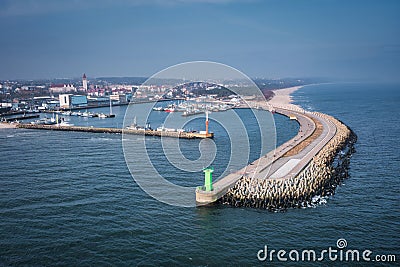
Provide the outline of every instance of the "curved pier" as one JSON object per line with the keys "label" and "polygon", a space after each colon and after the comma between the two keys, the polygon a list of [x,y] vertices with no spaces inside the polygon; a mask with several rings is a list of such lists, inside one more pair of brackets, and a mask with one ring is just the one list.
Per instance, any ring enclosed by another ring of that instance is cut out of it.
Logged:
{"label": "curved pier", "polygon": [[310,113],[291,105],[283,107],[275,107],[276,112],[289,117],[296,117],[300,125],[299,133],[293,138],[276,149],[235,173],[229,175],[215,182],[212,191],[203,191],[199,187],[196,191],[196,202],[201,205],[218,202],[236,206],[252,207],[273,210],[285,209],[291,207],[304,207],[322,200],[321,197],[333,194],[336,187],[347,175],[347,170],[350,156],[354,149],[353,145],[356,140],[355,134],[345,125],[331,116],[316,112]]}

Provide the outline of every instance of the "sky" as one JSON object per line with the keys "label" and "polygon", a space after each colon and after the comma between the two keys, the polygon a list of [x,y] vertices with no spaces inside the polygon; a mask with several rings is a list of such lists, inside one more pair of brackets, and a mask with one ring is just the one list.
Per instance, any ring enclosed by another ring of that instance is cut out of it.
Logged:
{"label": "sky", "polygon": [[150,76],[169,66],[183,62],[200,60],[220,62],[236,68],[251,77],[276,78],[321,77],[339,81],[381,81],[400,82],[400,1],[396,0],[206,0],[21,0],[0,0],[0,79],[74,78],[86,73],[88,77],[133,76]]}

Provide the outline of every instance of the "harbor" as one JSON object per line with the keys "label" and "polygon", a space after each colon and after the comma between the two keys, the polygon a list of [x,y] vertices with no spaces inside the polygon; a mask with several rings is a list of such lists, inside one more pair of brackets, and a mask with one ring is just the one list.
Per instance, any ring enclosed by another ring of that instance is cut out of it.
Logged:
{"label": "harbor", "polygon": [[[325,165],[315,168],[316,160],[325,147],[333,146],[333,150],[324,154],[323,158],[335,158],[338,152],[346,147],[350,143],[354,143],[354,134],[333,117],[320,113],[306,111],[294,105],[262,102],[249,99],[247,103],[239,102],[234,104],[220,103],[207,103],[164,101],[161,105],[155,102],[135,104],[137,114],[140,115],[142,108],[151,110],[150,115],[146,120],[141,119],[141,124],[137,123],[137,117],[133,115],[130,125],[123,125],[121,121],[121,114],[125,113],[126,108],[122,106],[115,107],[117,111],[113,112],[111,102],[109,106],[84,112],[68,110],[51,112],[52,118],[45,117],[25,123],[15,123],[12,127],[35,130],[62,131],[97,133],[138,135],[160,137],[167,137],[185,139],[201,139],[214,138],[214,133],[209,130],[209,113],[249,108],[266,111],[284,116],[290,120],[298,123],[299,127],[297,135],[262,157],[218,180],[213,183],[210,174],[206,183],[195,190],[196,202],[199,206],[214,203],[221,203],[236,206],[256,207],[274,210],[284,208],[298,206],[306,206],[315,201],[315,192],[332,193],[333,182],[329,182],[334,172],[331,167],[332,160],[324,161]],[[195,118],[205,118],[201,127],[183,129],[164,125],[163,121],[170,116],[173,123],[181,117],[184,122],[189,115]],[[310,172],[320,172],[327,175],[322,178],[318,178],[318,182],[309,177]],[[292,187],[293,184],[301,184],[301,187]],[[149,121],[157,127],[152,128]],[[110,120],[101,120],[105,118],[110,118]],[[335,144],[330,143],[337,139]],[[341,168],[345,169],[345,163]]]}
{"label": "harbor", "polygon": [[64,117],[60,118],[58,112],[55,116],[55,118],[45,118],[27,123],[18,123],[14,126],[18,128],[40,130],[67,131],[97,133],[122,134],[128,134],[163,137],[169,137],[187,139],[196,139],[213,138],[215,134],[211,131],[209,131],[209,123],[208,112],[206,112],[205,123],[205,130],[199,130],[201,131],[193,130],[189,131],[182,129],[169,128],[162,126],[152,129],[149,123],[144,126],[139,126],[135,116],[132,125],[123,128],[99,127],[74,125],[64,120]]}

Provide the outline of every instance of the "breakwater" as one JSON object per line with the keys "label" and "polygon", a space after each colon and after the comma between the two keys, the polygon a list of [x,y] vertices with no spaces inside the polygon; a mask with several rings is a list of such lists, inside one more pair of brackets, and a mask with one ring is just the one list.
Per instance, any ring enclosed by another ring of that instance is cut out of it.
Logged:
{"label": "breakwater", "polygon": [[332,122],[336,128],[336,133],[328,142],[295,177],[284,177],[276,179],[270,178],[263,179],[246,176],[244,176],[221,198],[217,202],[230,205],[237,207],[249,207],[265,209],[273,211],[281,210],[285,210],[289,208],[300,208],[315,205],[324,200],[324,198],[334,194],[336,188],[344,179],[348,177],[348,171],[350,158],[354,151],[354,145],[357,139],[356,134],[340,121],[326,114],[318,113],[319,116],[325,120]]}
{"label": "breakwater", "polygon": [[149,136],[168,137],[188,139],[205,138],[213,138],[213,133],[204,134],[196,132],[189,132],[167,131],[146,130],[138,129],[139,130],[132,129],[110,128],[85,127],[81,126],[71,126],[51,125],[29,124],[18,124],[17,128],[33,129],[42,130],[64,131],[87,132],[96,133],[125,134],[144,135]]}

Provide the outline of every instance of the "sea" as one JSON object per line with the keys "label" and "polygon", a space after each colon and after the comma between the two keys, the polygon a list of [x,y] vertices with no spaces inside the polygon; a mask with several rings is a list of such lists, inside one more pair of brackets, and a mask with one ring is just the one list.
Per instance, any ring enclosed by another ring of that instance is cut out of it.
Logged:
{"label": "sea", "polygon": [[[349,177],[337,189],[334,195],[319,205],[300,209],[290,209],[284,212],[270,212],[265,210],[217,205],[206,207],[182,207],[166,204],[148,195],[136,182],[124,160],[123,135],[94,133],[45,131],[21,129],[0,129],[0,266],[259,266],[397,266],[400,259],[400,211],[399,207],[400,179],[400,84],[382,84],[342,83],[305,86],[293,94],[293,101],[307,110],[327,113],[341,120],[357,134],[358,138],[350,164]],[[162,145],[156,136],[147,139],[152,163],[158,172],[168,178],[170,182],[185,186],[202,186],[204,175],[201,170],[190,172],[173,169],[162,154]],[[211,120],[210,127],[215,134],[216,155],[212,162],[217,178],[228,163],[227,156],[235,144],[229,142],[230,135],[215,121]],[[126,105],[112,108],[117,117],[105,119],[74,117],[64,118],[75,125],[105,127],[123,127]],[[260,156],[260,136],[250,110],[242,109],[234,111],[242,120],[249,133],[250,154],[246,161],[250,162]],[[298,130],[297,123],[275,113],[276,143],[281,144],[295,136]],[[183,155],[190,160],[199,159],[203,140],[180,140],[179,145]],[[162,112],[152,114],[152,127],[159,127],[167,114]],[[187,127],[199,130],[204,124],[204,115],[198,115]],[[360,261],[354,261],[345,257],[347,250],[360,251]],[[302,252],[316,251],[317,258],[302,258]],[[134,168],[145,173],[148,167],[139,165]],[[107,107],[89,111],[109,113]],[[328,250],[333,253],[329,259]],[[369,255],[363,259],[364,252]]]}

